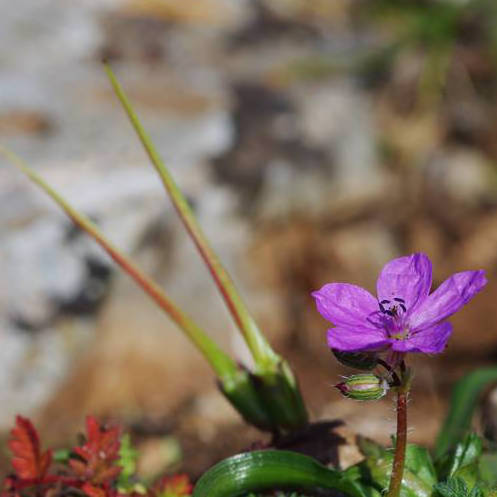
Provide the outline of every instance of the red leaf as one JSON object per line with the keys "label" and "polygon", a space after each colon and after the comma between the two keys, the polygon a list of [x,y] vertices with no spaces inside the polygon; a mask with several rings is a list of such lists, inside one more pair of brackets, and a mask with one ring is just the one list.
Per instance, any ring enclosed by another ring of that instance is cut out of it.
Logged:
{"label": "red leaf", "polygon": [[193,490],[193,486],[190,481],[188,475],[184,474],[179,474],[171,476],[165,476],[160,479],[154,486],[157,492],[160,496],[171,497],[175,497],[190,496]]}
{"label": "red leaf", "polygon": [[11,432],[11,438],[8,443],[9,447],[13,454],[12,463],[18,477],[22,479],[39,480],[43,479],[52,460],[52,454],[50,449],[42,454],[40,448],[40,444],[38,435],[30,420],[21,416],[16,416],[16,425]]}
{"label": "red leaf", "polygon": [[81,488],[85,494],[86,494],[90,497],[115,497],[117,493],[115,490],[108,488],[104,488],[95,486],[89,483],[85,483]]}
{"label": "red leaf", "polygon": [[80,447],[76,447],[73,451],[76,456],[70,459],[69,463],[76,474],[77,475],[97,485],[110,482],[118,476],[122,468],[115,464],[119,457],[120,439],[120,429],[117,427],[106,428],[102,427],[94,417],[88,416],[86,420],[87,440],[85,444]]}

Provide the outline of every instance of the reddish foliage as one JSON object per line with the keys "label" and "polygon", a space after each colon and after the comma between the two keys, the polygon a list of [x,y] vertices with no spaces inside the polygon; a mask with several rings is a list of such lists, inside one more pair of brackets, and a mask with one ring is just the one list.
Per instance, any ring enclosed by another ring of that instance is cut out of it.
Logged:
{"label": "reddish foliage", "polygon": [[88,416],[86,420],[87,440],[84,445],[73,450],[75,456],[70,459],[69,463],[76,475],[96,485],[107,483],[117,478],[122,468],[115,464],[119,457],[120,439],[120,429],[117,427],[105,428],[99,425],[98,421],[93,416]]}
{"label": "reddish foliage", "polygon": [[41,454],[40,445],[38,434],[30,421],[22,416],[16,416],[16,425],[11,432],[11,439],[8,444],[13,455],[12,464],[19,478],[37,481],[43,480],[52,461],[52,452],[49,450]]}
{"label": "reddish foliage", "polygon": [[89,483],[85,483],[81,488],[84,492],[84,493],[90,497],[113,497],[117,495],[117,492],[113,489],[95,486]]}
{"label": "reddish foliage", "polygon": [[153,489],[146,489],[145,494],[134,491],[121,495],[118,490],[117,478],[122,470],[118,463],[121,431],[118,427],[104,427],[93,417],[89,416],[86,420],[87,437],[84,444],[73,449],[67,465],[59,465],[58,471],[50,468],[52,461],[52,450],[41,453],[39,437],[33,425],[28,419],[17,415],[16,424],[11,433],[11,438],[8,444],[12,453],[12,465],[15,472],[5,479],[0,493],[0,497],[57,497],[74,493],[80,494],[84,492],[88,497],[182,497],[191,495],[192,486],[186,474],[161,478]]}
{"label": "reddish foliage", "polygon": [[154,487],[156,491],[160,496],[175,497],[190,496],[193,490],[193,486],[190,481],[188,475],[184,474],[178,474],[171,476],[165,476],[158,481]]}

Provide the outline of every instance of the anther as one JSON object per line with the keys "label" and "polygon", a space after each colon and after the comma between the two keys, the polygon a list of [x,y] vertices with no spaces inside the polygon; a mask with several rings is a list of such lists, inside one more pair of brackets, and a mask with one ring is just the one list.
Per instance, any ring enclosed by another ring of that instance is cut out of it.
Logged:
{"label": "anther", "polygon": [[396,297],[396,298],[393,299],[394,301],[405,304],[405,300],[401,298]]}
{"label": "anther", "polygon": [[386,300],[383,300],[379,303],[382,304],[389,304],[390,302],[391,301],[384,299]]}

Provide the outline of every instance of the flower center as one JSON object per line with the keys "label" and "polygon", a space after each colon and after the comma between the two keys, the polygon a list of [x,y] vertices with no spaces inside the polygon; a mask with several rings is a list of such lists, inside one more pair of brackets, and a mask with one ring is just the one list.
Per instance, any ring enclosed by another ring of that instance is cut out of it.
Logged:
{"label": "flower center", "polygon": [[383,325],[389,337],[398,340],[403,340],[409,338],[409,329],[404,319],[407,312],[407,308],[405,302],[405,300],[399,297],[395,297],[390,300],[385,299],[378,302],[379,308],[384,317],[383,321]]}
{"label": "flower center", "polygon": [[406,314],[407,310],[404,299],[396,297],[391,300],[383,299],[379,304],[380,311],[385,314],[394,318],[398,317],[402,314]]}

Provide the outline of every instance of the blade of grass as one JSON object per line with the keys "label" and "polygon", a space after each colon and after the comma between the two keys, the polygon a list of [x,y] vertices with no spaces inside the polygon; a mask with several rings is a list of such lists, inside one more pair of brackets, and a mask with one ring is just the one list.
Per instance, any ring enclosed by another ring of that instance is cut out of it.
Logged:
{"label": "blade of grass", "polygon": [[484,389],[493,383],[497,383],[497,367],[491,367],[487,368],[481,368],[471,372],[462,377],[455,385],[452,391],[449,409],[436,440],[435,449],[435,454],[436,458],[440,458],[461,440],[467,432],[471,424],[471,420],[477,405],[478,398]]}
{"label": "blade of grass", "polygon": [[145,150],[161,179],[163,184],[173,203],[184,225],[194,242],[201,256],[206,264],[236,323],[244,337],[258,367],[263,370],[268,369],[273,370],[281,359],[276,355],[255,322],[238,292],[231,278],[207,240],[190,207],[159,155],[152,142],[139,120],[115,75],[109,65],[104,62],[104,67],[115,92],[126,112],[129,119]]}
{"label": "blade of grass", "polygon": [[125,255],[112,244],[87,217],[78,212],[19,157],[11,151],[0,145],[0,153],[4,156],[43,190],[59,205],[74,222],[78,226],[91,236],[112,258],[159,306],[178,326],[193,343],[202,354],[222,381],[228,381],[239,374],[239,369],[236,363],[218,347],[198,325],[174,303],[154,281],[147,276]]}

